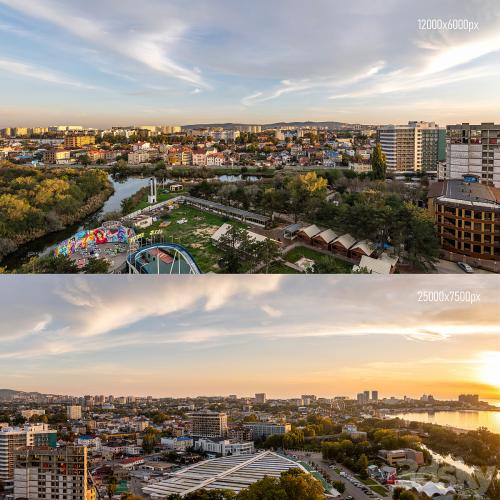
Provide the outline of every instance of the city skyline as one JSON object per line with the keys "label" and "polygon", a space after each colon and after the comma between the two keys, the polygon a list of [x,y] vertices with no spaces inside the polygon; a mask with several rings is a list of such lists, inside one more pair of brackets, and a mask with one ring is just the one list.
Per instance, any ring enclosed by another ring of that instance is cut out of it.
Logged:
{"label": "city skyline", "polygon": [[[231,122],[261,123],[301,120],[327,121],[331,120],[354,123],[403,123],[413,119],[446,123],[496,121],[500,107],[495,91],[500,81],[500,40],[498,33],[500,14],[491,0],[430,2],[364,1],[351,5],[320,0],[311,3],[277,1],[270,10],[262,1],[242,6],[226,0],[210,2],[195,1],[189,10],[179,0],[149,2],[149,9],[139,10],[134,2],[58,2],[51,0],[0,0],[0,40],[4,48],[0,62],[2,74],[2,126],[34,126],[67,122],[103,127],[115,124]],[[477,26],[475,30],[418,30],[418,19],[465,19]]]}
{"label": "city skyline", "polygon": [[[455,398],[460,393],[478,393],[483,398],[497,398],[500,394],[498,326],[495,280],[473,276],[459,289],[481,294],[479,303],[418,302],[417,290],[452,291],[457,289],[457,277],[392,277],[388,288],[386,278],[373,276],[363,282],[361,295],[358,281],[348,277],[310,278],[306,281],[277,276],[223,277],[212,276],[205,283],[186,277],[176,280],[120,281],[120,287],[109,277],[41,277],[35,281],[6,276],[8,283],[0,293],[4,313],[0,375],[4,388],[62,394],[124,394],[163,396],[253,394],[260,389],[272,397],[294,397],[312,392],[319,396],[352,395],[362,390],[377,389],[380,394],[418,396],[431,393],[437,398]],[[23,303],[32,304],[28,312]]]}

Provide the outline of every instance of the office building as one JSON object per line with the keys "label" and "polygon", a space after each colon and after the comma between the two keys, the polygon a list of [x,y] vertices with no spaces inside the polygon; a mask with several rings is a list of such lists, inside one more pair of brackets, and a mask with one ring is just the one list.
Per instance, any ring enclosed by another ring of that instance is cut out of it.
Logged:
{"label": "office building", "polygon": [[14,493],[14,498],[25,498],[31,500],[47,499],[58,500],[95,500],[95,490],[88,485],[87,452],[86,447],[70,446],[61,448],[48,448],[44,447],[22,448],[15,452]]}
{"label": "office building", "polygon": [[57,443],[57,431],[49,429],[47,424],[27,424],[22,427],[4,427],[0,429],[0,482],[2,482],[7,490],[11,490],[13,487],[15,459],[15,452],[17,448],[24,447],[43,446],[55,448]]}
{"label": "office building", "polygon": [[409,448],[404,449],[394,450],[387,450],[383,449],[379,450],[378,456],[384,460],[390,466],[396,466],[402,462],[406,462],[410,461],[415,463],[418,465],[423,465],[425,462],[423,452],[414,450]]}
{"label": "office building", "polygon": [[377,390],[373,390],[371,394],[372,395],[371,399],[374,401],[378,401],[379,397],[378,391]]}
{"label": "office building", "polygon": [[67,416],[68,420],[78,420],[82,418],[82,413],[81,406],[77,405],[71,405],[67,407]]}
{"label": "office building", "polygon": [[446,150],[446,130],[433,122],[420,122],[414,121],[404,125],[389,125],[380,127],[377,131],[377,142],[381,144],[382,150],[386,157],[387,167],[387,172],[417,172],[431,170],[437,170],[438,163],[445,160]]}
{"label": "office building", "polygon": [[500,188],[500,125],[492,123],[482,123],[478,125],[471,125],[467,123],[447,126],[447,149],[446,166],[443,173],[444,179],[461,179],[468,174],[478,177],[480,182]]}
{"label": "office building", "polygon": [[256,422],[252,423],[243,423],[244,428],[250,430],[252,434],[252,439],[264,439],[272,435],[283,435],[291,431],[291,424],[287,423],[282,424],[278,423],[262,422]]}
{"label": "office building", "polygon": [[226,437],[228,432],[227,417],[227,413],[204,411],[191,413],[192,427],[192,431],[191,433],[193,437]]}
{"label": "office building", "polygon": [[454,179],[437,182],[430,186],[428,196],[428,207],[436,225],[441,245],[444,250],[474,258],[493,260],[500,260],[500,189],[481,183],[479,176],[465,175],[462,180]]}
{"label": "office building", "polygon": [[236,455],[244,455],[253,454],[255,450],[253,441],[238,442],[237,440],[233,440],[221,438],[199,438],[194,443],[195,450],[199,450],[209,454],[221,456]]}
{"label": "office building", "polygon": [[69,134],[64,137],[64,147],[70,149],[74,149],[83,147],[83,146],[95,144],[95,135],[75,134]]}
{"label": "office building", "polygon": [[265,404],[267,399],[266,397],[266,393],[256,393],[255,396],[255,403],[258,404]]}

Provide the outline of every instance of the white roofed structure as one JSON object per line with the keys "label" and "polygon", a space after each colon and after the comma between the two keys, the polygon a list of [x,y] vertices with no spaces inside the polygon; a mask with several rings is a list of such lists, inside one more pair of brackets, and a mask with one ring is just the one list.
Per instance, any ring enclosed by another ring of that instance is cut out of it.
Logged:
{"label": "white roofed structure", "polygon": [[359,265],[353,267],[353,272],[363,268],[367,269],[369,273],[376,274],[391,274],[392,267],[390,263],[386,261],[362,255]]}
{"label": "white roofed structure", "polygon": [[274,477],[279,477],[281,473],[294,468],[298,468],[307,473],[303,466],[292,460],[270,451],[265,451],[258,454],[230,456],[203,461],[187,467],[171,474],[169,478],[154,482],[143,488],[143,492],[153,498],[164,498],[173,494],[183,495],[201,489],[228,489],[237,493],[267,476]]}

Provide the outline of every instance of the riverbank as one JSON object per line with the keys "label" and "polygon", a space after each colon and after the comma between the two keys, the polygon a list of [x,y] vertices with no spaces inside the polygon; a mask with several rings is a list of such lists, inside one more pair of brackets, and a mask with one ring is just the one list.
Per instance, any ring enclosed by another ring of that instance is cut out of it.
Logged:
{"label": "riverbank", "polygon": [[27,242],[18,246],[17,250],[6,255],[1,261],[0,266],[6,267],[7,271],[12,271],[18,269],[32,257],[49,253],[58,243],[70,237],[78,231],[85,228],[95,227],[99,223],[99,219],[107,213],[121,211],[121,201],[148,184],[148,179],[132,178],[122,182],[114,181],[111,176],[107,176],[107,185],[92,201],[88,200],[86,207],[81,207],[79,211],[74,213],[72,218],[60,229],[53,231],[45,231],[41,236],[31,239]]}

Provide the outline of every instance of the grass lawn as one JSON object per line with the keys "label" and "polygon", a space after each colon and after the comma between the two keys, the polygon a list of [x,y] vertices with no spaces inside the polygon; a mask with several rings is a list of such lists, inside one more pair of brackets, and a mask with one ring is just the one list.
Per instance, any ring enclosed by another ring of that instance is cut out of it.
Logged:
{"label": "grass lawn", "polygon": [[[284,257],[287,261],[293,263],[297,262],[300,258],[304,257],[312,260],[316,262],[319,259],[326,256],[325,254],[319,252],[307,247],[299,246],[294,248],[285,254]],[[350,265],[338,259],[335,259],[344,273],[350,273],[351,269]],[[332,254],[330,258],[335,258]]]}
{"label": "grass lawn", "polygon": [[372,479],[362,479],[358,476],[356,476],[357,478],[371,489],[376,493],[382,496],[386,496],[388,494],[388,490]]}
{"label": "grass lawn", "polygon": [[[239,227],[243,227],[239,222],[227,220],[216,215],[201,211],[195,208],[185,205],[181,205],[170,213],[164,220],[170,222],[169,226],[165,228],[160,228],[161,220],[155,223],[144,231],[147,235],[151,230],[158,229],[162,229],[165,236],[165,241],[180,244],[190,251],[202,272],[219,272],[218,262],[221,255],[219,251],[212,243],[211,236],[223,223],[228,222]],[[187,222],[180,224],[177,222],[181,219],[187,219]]]}

